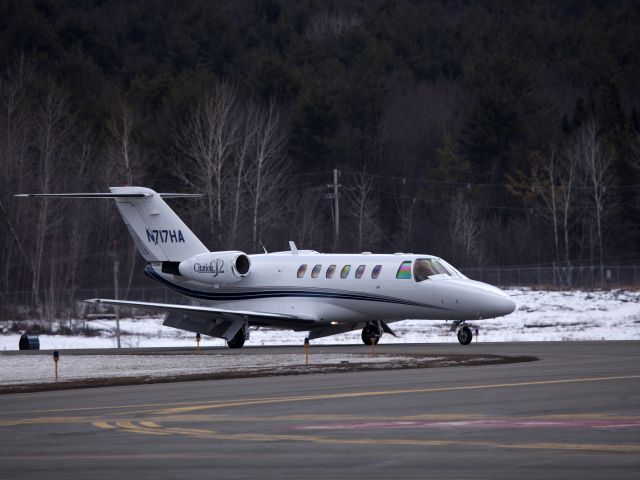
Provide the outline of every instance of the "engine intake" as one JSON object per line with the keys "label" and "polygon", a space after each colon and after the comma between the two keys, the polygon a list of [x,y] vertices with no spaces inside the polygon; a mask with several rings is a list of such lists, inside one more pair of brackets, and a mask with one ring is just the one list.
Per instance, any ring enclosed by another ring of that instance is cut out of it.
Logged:
{"label": "engine intake", "polygon": [[186,278],[205,283],[216,284],[232,283],[240,280],[246,276],[250,271],[251,263],[249,258],[245,253],[238,251],[225,251],[221,252],[211,252],[200,254],[185,260],[179,263],[178,268],[179,273]]}

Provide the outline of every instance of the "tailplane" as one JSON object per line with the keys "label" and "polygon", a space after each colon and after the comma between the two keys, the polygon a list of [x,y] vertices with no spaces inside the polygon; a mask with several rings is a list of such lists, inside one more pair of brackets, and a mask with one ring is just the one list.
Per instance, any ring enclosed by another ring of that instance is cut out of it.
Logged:
{"label": "tailplane", "polygon": [[95,198],[112,198],[116,200],[116,205],[140,253],[147,262],[178,262],[198,254],[210,252],[205,246],[166,203],[162,198],[179,198],[199,196],[191,194],[173,194],[157,193],[151,189],[140,187],[110,187],[110,193],[77,193],[55,194],[23,194],[17,196],[30,197],[44,197],[90,199]]}

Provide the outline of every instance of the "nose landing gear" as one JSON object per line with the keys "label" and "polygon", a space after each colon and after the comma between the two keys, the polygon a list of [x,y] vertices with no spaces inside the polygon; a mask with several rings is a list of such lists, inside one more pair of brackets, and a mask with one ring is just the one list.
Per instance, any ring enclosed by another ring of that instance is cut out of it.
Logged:
{"label": "nose landing gear", "polygon": [[458,340],[460,344],[464,345],[468,345],[471,343],[473,336],[471,329],[467,326],[466,325],[464,326],[458,330],[457,335]]}
{"label": "nose landing gear", "polygon": [[[457,337],[460,344],[464,345],[468,345],[472,342],[473,336],[471,329],[463,323],[465,322],[461,320],[457,320],[459,321],[454,321],[450,329],[452,331],[458,329],[457,333]],[[459,329],[457,328],[462,325]]]}

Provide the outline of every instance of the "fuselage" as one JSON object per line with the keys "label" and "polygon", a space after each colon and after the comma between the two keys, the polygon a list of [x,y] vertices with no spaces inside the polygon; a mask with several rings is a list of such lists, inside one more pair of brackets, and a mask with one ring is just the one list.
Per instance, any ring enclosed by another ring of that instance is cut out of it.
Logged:
{"label": "fuselage", "polygon": [[[390,322],[408,319],[443,320],[476,320],[507,315],[515,309],[515,304],[509,296],[496,287],[469,279],[443,260],[429,255],[397,254],[324,254],[312,251],[298,251],[251,255],[251,270],[247,276],[233,284],[216,284],[213,277],[205,283],[187,279],[179,275],[163,273],[160,263],[149,263],[146,274],[164,285],[207,305],[231,309],[242,309],[290,315],[323,324],[334,323],[357,323],[379,320]],[[428,276],[418,270],[426,265],[434,266]]]}
{"label": "fuselage", "polygon": [[362,339],[365,344],[375,344],[384,332],[393,334],[387,323],[406,319],[453,320],[451,331],[458,329],[458,341],[467,346],[473,338],[472,330],[463,322],[507,315],[515,309],[515,303],[498,288],[469,279],[445,261],[431,255],[395,254],[322,254],[314,251],[300,250],[290,241],[290,251],[248,256],[239,250],[210,251],[165,202],[164,198],[186,197],[191,194],[159,193],[145,187],[111,187],[109,193],[85,193],[25,194],[20,196],[33,197],[92,199],[113,198],[141,255],[147,263],[146,274],[167,287],[198,301],[201,305],[190,305],[111,299],[89,299],[88,302],[165,312],[163,325],[225,339],[231,348],[239,348],[249,339],[249,327],[267,327],[309,332],[308,340],[362,328]]}

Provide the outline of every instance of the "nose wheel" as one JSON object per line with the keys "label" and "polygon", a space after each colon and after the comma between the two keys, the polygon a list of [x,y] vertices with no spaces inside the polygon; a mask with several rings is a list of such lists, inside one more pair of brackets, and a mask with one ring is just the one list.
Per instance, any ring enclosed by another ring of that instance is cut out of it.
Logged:
{"label": "nose wheel", "polygon": [[469,345],[473,339],[473,335],[471,329],[467,326],[465,325],[459,329],[457,333],[457,337],[460,344],[465,345]]}

